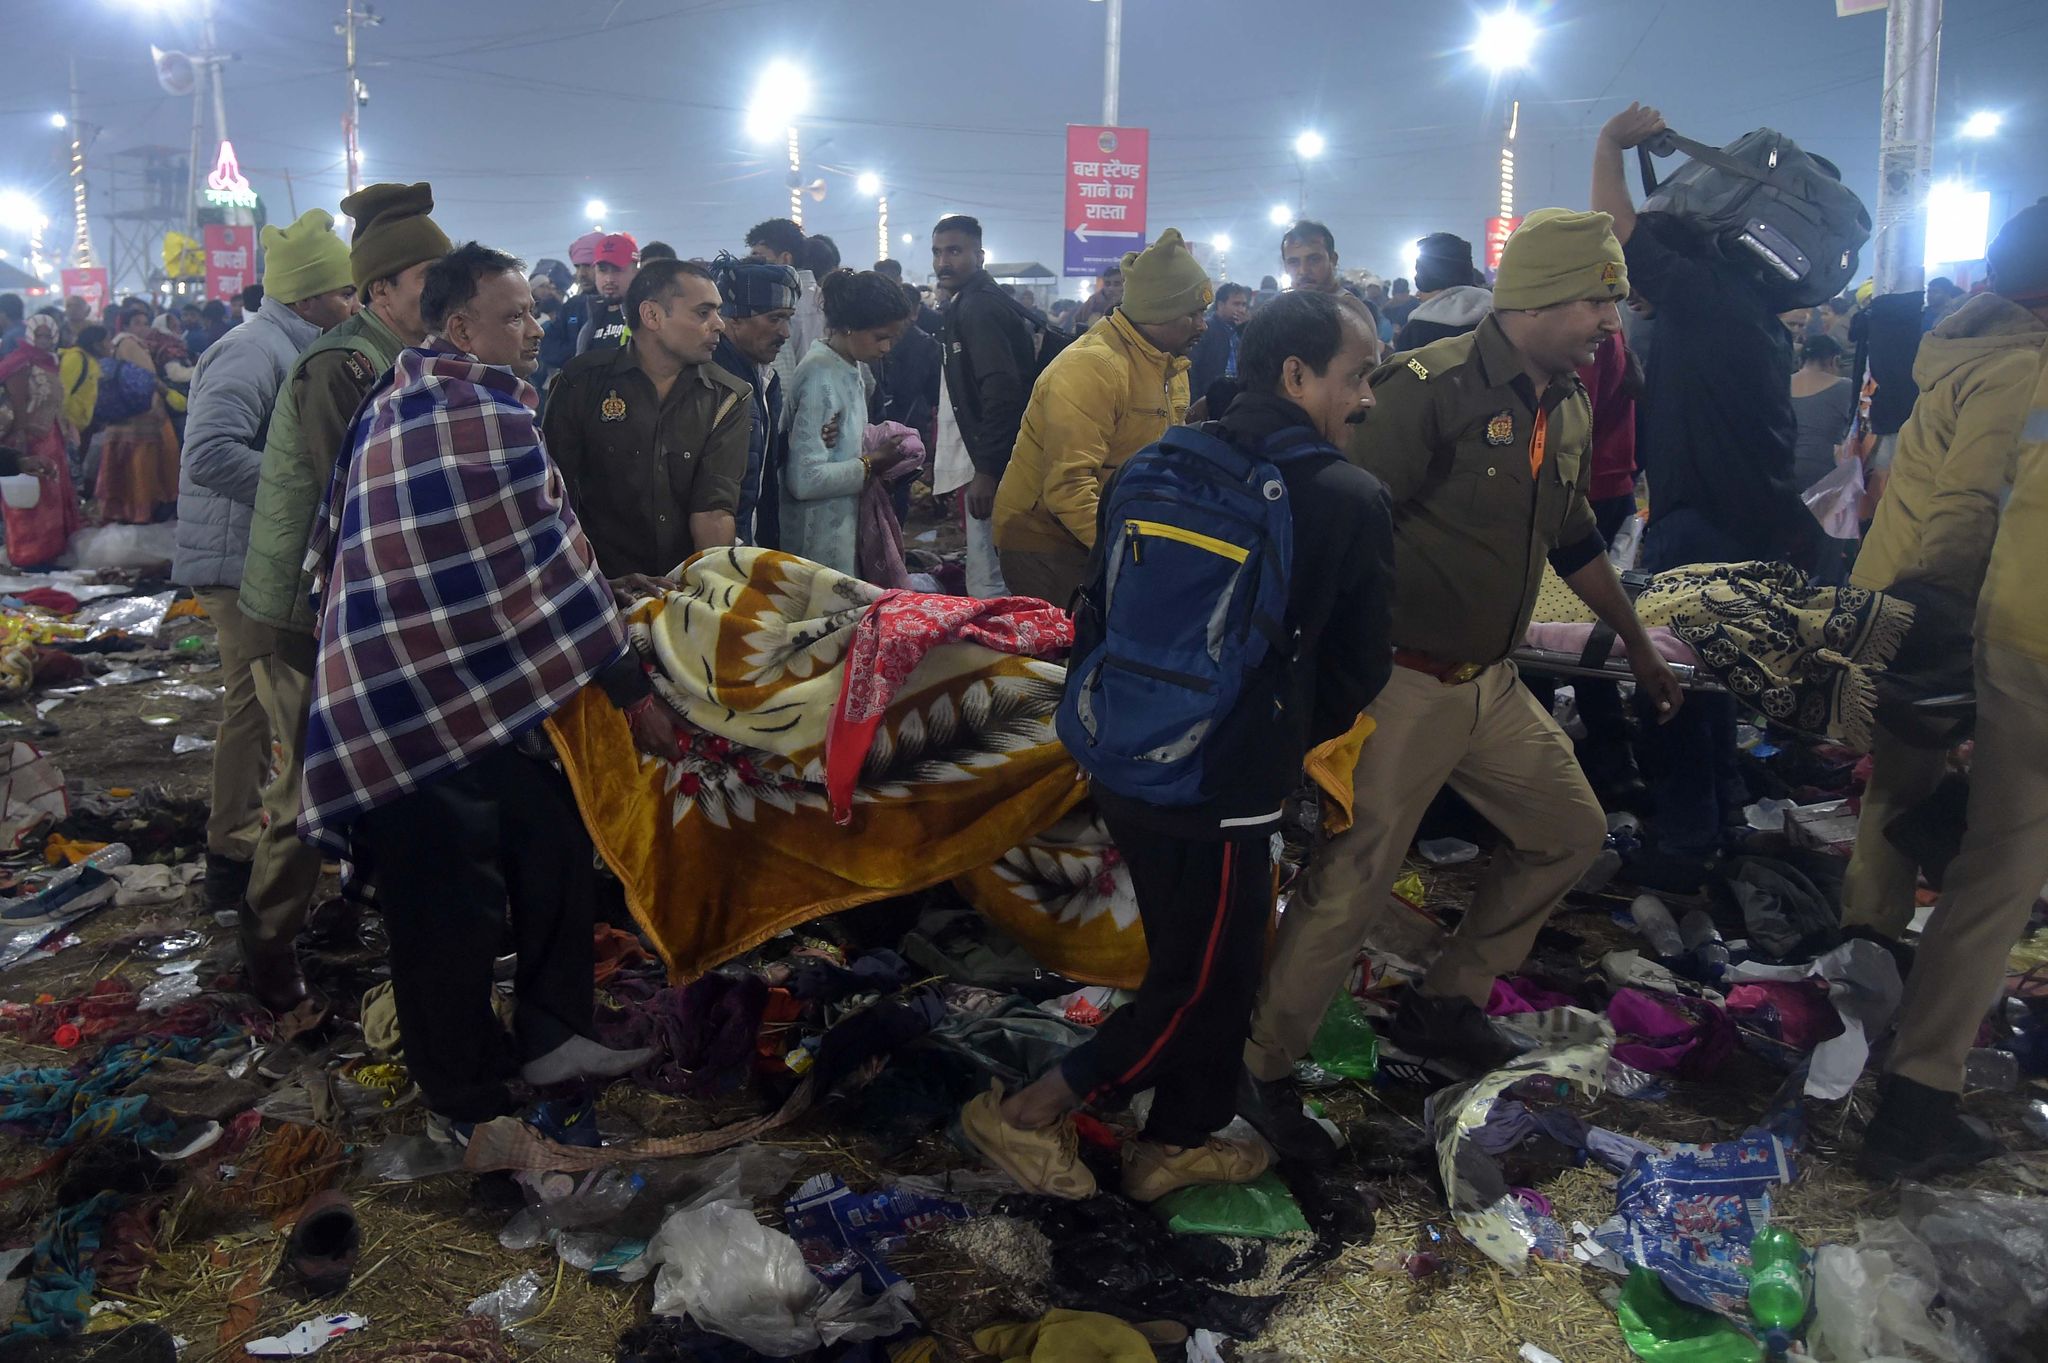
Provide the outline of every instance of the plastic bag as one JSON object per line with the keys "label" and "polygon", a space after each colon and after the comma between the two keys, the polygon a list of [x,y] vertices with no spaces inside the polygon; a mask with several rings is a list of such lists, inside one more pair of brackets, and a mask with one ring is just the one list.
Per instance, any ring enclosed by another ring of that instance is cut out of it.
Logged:
{"label": "plastic bag", "polygon": [[97,601],[82,607],[73,618],[73,623],[87,626],[87,639],[95,639],[115,634],[122,634],[140,638],[153,638],[167,616],[175,594],[170,591],[148,596],[126,596]]}
{"label": "plastic bag", "polygon": [[1796,1172],[1790,1146],[1780,1137],[1758,1128],[1738,1140],[1708,1145],[1675,1145],[1663,1154],[1641,1156],[1615,1186],[1617,1216],[1598,1229],[1597,1238],[1633,1264],[1654,1271],[1679,1299],[1733,1319],[1748,1320],[1748,1249],[1757,1230],[1770,1222],[1770,1188],[1793,1181]]}
{"label": "plastic bag", "polygon": [[785,1228],[797,1242],[815,1275],[832,1287],[857,1274],[869,1292],[881,1292],[904,1279],[889,1266],[885,1255],[902,1247],[910,1232],[970,1216],[964,1205],[901,1186],[880,1189],[864,1194],[854,1193],[840,1178],[827,1172],[808,1179],[785,1204]]}
{"label": "plastic bag", "polygon": [[1158,1199],[1153,1208],[1167,1219],[1168,1228],[1177,1233],[1273,1238],[1309,1231],[1307,1221],[1293,1195],[1270,1169],[1248,1184],[1204,1184],[1183,1188]]}
{"label": "plastic bag", "polygon": [[1673,1298],[1654,1273],[1639,1268],[1632,1273],[1623,1288],[1617,1308],[1618,1323],[1625,1340],[1635,1355],[1652,1363],[1754,1363],[1763,1356],[1759,1344],[1727,1320]]}
{"label": "plastic bag", "polygon": [[[1833,1243],[1817,1249],[1814,1262],[1815,1317],[1807,1338],[1810,1351],[1820,1363],[1861,1363],[1890,1356],[1905,1356],[1908,1350],[1940,1363],[1953,1363],[1960,1358],[1949,1321],[1930,1314],[1938,1288],[1939,1275],[1931,1254],[1908,1235],[1890,1244],[1868,1241],[1853,1248]],[[1880,1223],[1898,1230],[1894,1222]]]}
{"label": "plastic bag", "polygon": [[1840,462],[1801,494],[1802,501],[1816,518],[1825,534],[1834,539],[1855,540],[1860,534],[1860,509],[1865,490],[1865,470],[1861,459],[1851,458]]}
{"label": "plastic bag", "polygon": [[660,1263],[651,1309],[654,1315],[689,1315],[702,1327],[736,1340],[759,1353],[782,1359],[845,1340],[855,1341],[892,1334],[914,1321],[907,1282],[871,1299],[863,1296],[858,1279],[852,1278],[830,1291],[811,1273],[794,1239],[762,1225],[748,1207],[721,1202],[669,1216],[648,1248],[648,1259]]}
{"label": "plastic bag", "polygon": [[1310,1058],[1324,1071],[1368,1082],[1375,1076],[1378,1066],[1378,1049],[1376,1033],[1355,1000],[1348,992],[1339,991],[1332,999],[1310,1047]]}
{"label": "plastic bag", "polygon": [[363,1166],[366,1177],[379,1182],[406,1182],[456,1172],[462,1169],[463,1158],[462,1149],[452,1143],[436,1141],[426,1135],[416,1133],[393,1138],[367,1155]]}
{"label": "plastic bag", "polygon": [[537,1272],[530,1269],[509,1280],[498,1288],[473,1300],[467,1308],[467,1314],[492,1320],[502,1329],[507,1329],[536,1314],[543,1291],[543,1281]]}

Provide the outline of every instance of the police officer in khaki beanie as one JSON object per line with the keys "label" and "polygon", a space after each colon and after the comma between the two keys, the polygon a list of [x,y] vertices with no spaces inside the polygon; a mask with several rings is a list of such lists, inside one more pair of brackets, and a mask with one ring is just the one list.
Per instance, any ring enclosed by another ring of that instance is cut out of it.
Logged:
{"label": "police officer in khaki beanie", "polygon": [[1203,333],[1214,288],[1176,229],[1168,228],[1146,249],[1123,256],[1124,300],[1109,316],[1053,359],[1035,384],[993,507],[993,531],[1008,589],[1065,607],[1082,582],[1092,544],[1101,487],[1123,462],[1182,421],[1189,402],[1188,356]]}
{"label": "police officer in khaki beanie", "polygon": [[1634,674],[1663,719],[1682,703],[1677,679],[1656,652],[1612,570],[1586,498],[1592,411],[1575,372],[1620,324],[1616,306],[1629,292],[1625,266],[1606,214],[1547,209],[1531,214],[1507,244],[1495,287],[1495,308],[1474,330],[1395,357],[1370,376],[1376,407],[1352,440],[1349,456],[1380,479],[1392,499],[1395,535],[1394,672],[1369,712],[1377,724],[1355,767],[1354,822],[1311,861],[1279,926],[1246,1049],[1251,1081],[1241,1107],[1284,1152],[1311,1159],[1334,1153],[1285,1086],[1383,906],[1427,805],[1448,783],[1503,834],[1460,926],[1421,984],[1405,991],[1387,1039],[1407,1052],[1489,1069],[1508,1055],[1482,1012],[1495,977],[1518,967],[1555,903],[1582,878],[1603,845],[1605,820],[1564,732],[1523,686],[1508,655],[1525,634],[1547,564],[1624,642]]}
{"label": "police officer in khaki beanie", "polygon": [[433,220],[430,184],[369,184],[340,204],[355,224],[347,263],[363,309],[302,352],[281,392],[267,435],[240,595],[241,613],[273,633],[274,647],[251,665],[257,692],[285,760],[263,800],[269,822],[258,839],[240,927],[249,990],[276,1011],[291,1008],[306,993],[292,947],[318,882],[321,855],[298,840],[296,827],[317,623],[309,602],[310,580],[302,568],[312,521],[341,455],[348,425],[363,398],[404,349],[427,339],[419,304],[428,265],[451,250],[450,240]]}

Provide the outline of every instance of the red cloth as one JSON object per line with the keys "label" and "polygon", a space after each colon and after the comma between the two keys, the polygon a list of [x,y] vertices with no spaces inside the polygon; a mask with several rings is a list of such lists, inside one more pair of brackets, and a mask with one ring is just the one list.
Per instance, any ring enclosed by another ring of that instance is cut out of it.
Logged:
{"label": "red cloth", "polygon": [[846,655],[841,695],[828,726],[826,742],[826,785],[835,823],[851,823],[853,792],[882,717],[904,683],[932,649],[946,643],[969,642],[1004,653],[1047,659],[1069,651],[1073,643],[1073,623],[1065,612],[1036,598],[1006,597],[988,600],[889,590],[863,612]]}
{"label": "red cloth", "polygon": [[77,612],[80,602],[71,594],[54,588],[38,587],[16,593],[16,598],[26,605],[43,609],[54,614],[67,616]]}
{"label": "red cloth", "polygon": [[1618,332],[1601,343],[1592,363],[1577,371],[1592,403],[1591,477],[1587,497],[1593,502],[1626,496],[1633,490],[1637,469],[1635,398],[1624,391],[1628,365],[1626,342]]}

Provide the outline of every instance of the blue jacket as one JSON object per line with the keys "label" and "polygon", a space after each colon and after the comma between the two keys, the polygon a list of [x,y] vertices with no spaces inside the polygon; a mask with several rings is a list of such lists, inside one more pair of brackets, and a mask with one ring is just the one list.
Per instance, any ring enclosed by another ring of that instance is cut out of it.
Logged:
{"label": "blue jacket", "polygon": [[[1191,353],[1190,388],[1191,399],[1198,399],[1206,394],[1211,384],[1220,378],[1236,378],[1242,328],[1211,312],[1207,329]],[[1212,412],[1211,417],[1220,419],[1221,413]]]}

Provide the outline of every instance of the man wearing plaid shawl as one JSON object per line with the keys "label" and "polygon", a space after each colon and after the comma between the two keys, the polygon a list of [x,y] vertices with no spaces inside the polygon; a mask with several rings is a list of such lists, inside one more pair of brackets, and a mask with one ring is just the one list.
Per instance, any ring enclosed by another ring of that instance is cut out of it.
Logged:
{"label": "man wearing plaid shawl", "polygon": [[[520,261],[471,242],[432,265],[421,298],[429,342],[403,352],[358,413],[307,553],[322,608],[299,834],[333,855],[357,855],[369,866],[389,934],[394,992],[407,1063],[441,1129],[455,1134],[514,1109],[507,1081],[515,1072],[534,1087],[625,1074],[650,1054],[608,1050],[586,1036],[592,1025],[592,849],[569,791],[537,729],[544,717],[595,682],[623,712],[640,750],[656,757],[678,753],[677,725],[627,646],[625,625],[538,435],[531,384],[542,333]],[[512,1052],[491,1010],[492,968],[508,919],[518,958]]]}

